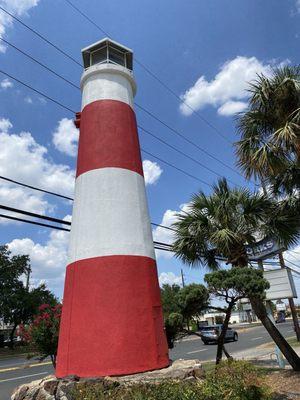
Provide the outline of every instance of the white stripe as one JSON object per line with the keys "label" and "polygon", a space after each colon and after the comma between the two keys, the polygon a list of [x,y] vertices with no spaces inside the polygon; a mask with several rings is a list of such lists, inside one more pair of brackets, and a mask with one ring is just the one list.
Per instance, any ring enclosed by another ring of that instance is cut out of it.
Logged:
{"label": "white stripe", "polygon": [[263,337],[258,337],[250,339],[253,341],[261,339],[263,339]]}
{"label": "white stripe", "polygon": [[102,168],[86,172],[78,177],[76,182],[69,252],[69,263],[79,260],[95,257],[111,255],[137,255],[155,258],[152,234],[146,198],[144,179],[141,175],[130,170],[119,168]]}
{"label": "white stripe", "polygon": [[194,354],[195,353],[207,351],[209,349],[200,349],[202,350],[190,351],[192,352],[187,352],[187,354]]}
{"label": "white stripe", "polygon": [[106,64],[104,65],[99,65],[91,67],[84,72],[81,80],[82,94],[82,110],[86,105],[98,100],[115,100],[123,102],[129,105],[133,108],[133,99],[135,92],[135,83],[132,76],[128,70],[122,67]]}

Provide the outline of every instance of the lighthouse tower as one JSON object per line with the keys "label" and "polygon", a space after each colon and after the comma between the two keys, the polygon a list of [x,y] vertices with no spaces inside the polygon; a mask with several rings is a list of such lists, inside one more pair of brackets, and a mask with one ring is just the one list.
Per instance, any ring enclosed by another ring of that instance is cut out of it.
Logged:
{"label": "lighthouse tower", "polygon": [[166,367],[169,363],[167,344],[163,328],[163,319],[151,227],[149,218],[136,120],[133,104],[136,87],[132,71],[132,50],[106,38],[82,50],[85,71],[81,78],[82,100],[82,112],[78,113],[76,123],[80,128],[76,181],[68,264],[65,283],[56,372],[57,377],[72,375],[87,377],[129,374]]}

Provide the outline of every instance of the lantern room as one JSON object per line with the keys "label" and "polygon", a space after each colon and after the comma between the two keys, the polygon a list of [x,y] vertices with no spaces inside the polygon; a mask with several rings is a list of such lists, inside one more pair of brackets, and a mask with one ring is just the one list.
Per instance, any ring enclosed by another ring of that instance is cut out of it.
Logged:
{"label": "lantern room", "polygon": [[83,61],[85,69],[98,64],[106,64],[108,63],[122,66],[132,71],[133,65],[133,54],[132,50],[108,38],[103,39],[83,49],[82,50]]}

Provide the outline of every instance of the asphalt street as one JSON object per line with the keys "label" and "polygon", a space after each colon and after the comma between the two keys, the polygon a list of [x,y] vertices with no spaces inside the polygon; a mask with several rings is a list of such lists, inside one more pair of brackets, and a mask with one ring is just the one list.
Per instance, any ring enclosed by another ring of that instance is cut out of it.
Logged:
{"label": "asphalt street", "polygon": [[[0,400],[10,400],[11,393],[15,387],[25,383],[40,379],[43,377],[53,373],[53,368],[49,360],[39,363],[35,360],[26,360],[25,356],[12,356],[7,358],[0,358]],[[198,359],[201,361],[213,360],[216,353],[216,345],[204,345],[199,337],[189,337],[176,343],[175,347],[170,353],[170,358],[173,360],[181,358],[190,359]],[[262,326],[258,326],[239,328],[237,331],[240,339],[236,342],[226,344],[227,350],[232,354],[250,349],[266,343],[270,342],[271,340],[268,334]],[[293,327],[291,322],[287,322],[277,326],[285,337],[290,337],[294,335]]]}
{"label": "asphalt street", "polygon": [[[200,337],[191,336],[176,343],[174,349],[171,350],[170,357],[173,360],[181,358],[198,359],[202,361],[205,361],[214,359],[216,354],[216,345],[214,344],[204,345]],[[270,342],[272,340],[266,330],[262,325],[257,325],[259,326],[249,327],[237,328],[237,332],[239,336],[237,342],[230,342],[226,343],[226,348],[230,354],[232,354],[253,348],[255,348],[260,345]],[[284,337],[290,337],[294,335],[293,325],[292,322],[287,322],[276,325]],[[233,324],[233,329],[235,329]]]}

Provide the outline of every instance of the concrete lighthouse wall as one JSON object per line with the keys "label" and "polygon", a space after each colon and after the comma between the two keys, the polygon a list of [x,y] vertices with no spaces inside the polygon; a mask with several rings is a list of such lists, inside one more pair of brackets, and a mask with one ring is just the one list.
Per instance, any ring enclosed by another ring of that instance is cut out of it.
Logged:
{"label": "concrete lighthouse wall", "polygon": [[135,115],[133,108],[133,98],[135,91],[135,84],[130,71],[120,66],[107,64],[90,67],[84,73],[82,79],[82,106],[75,195],[67,272],[66,276],[56,375],[60,377],[72,374],[84,377],[128,374],[165,367],[169,364],[167,344],[163,329],[163,321],[153,242],[147,204]]}

